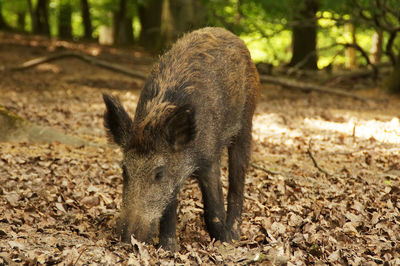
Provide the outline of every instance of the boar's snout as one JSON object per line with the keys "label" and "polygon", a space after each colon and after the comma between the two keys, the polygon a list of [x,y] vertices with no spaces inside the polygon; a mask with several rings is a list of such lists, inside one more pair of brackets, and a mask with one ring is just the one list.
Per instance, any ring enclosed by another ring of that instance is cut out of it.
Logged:
{"label": "boar's snout", "polygon": [[154,238],[157,234],[156,227],[156,220],[151,221],[147,221],[138,217],[121,217],[118,221],[117,226],[117,230],[120,236],[122,241],[126,243],[131,243],[131,234],[139,241],[148,243],[152,243]]}

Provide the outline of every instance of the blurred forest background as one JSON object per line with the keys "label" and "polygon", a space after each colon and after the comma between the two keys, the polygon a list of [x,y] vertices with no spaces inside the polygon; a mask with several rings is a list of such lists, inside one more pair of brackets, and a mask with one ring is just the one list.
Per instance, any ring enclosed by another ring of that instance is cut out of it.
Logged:
{"label": "blurred forest background", "polygon": [[391,66],[393,70],[384,87],[395,93],[400,93],[400,41],[398,37],[400,30],[400,0],[339,0],[335,1],[319,0],[158,0],[0,0],[0,30],[25,32],[72,40],[90,40],[97,41],[101,44],[127,46],[140,46],[151,52],[156,54],[166,48],[185,32],[205,26],[220,26],[228,29],[241,37],[247,44],[256,63],[262,62],[263,69],[268,74],[270,67],[284,65],[296,69],[326,70],[363,67],[367,66],[373,75],[377,75],[380,65]]}

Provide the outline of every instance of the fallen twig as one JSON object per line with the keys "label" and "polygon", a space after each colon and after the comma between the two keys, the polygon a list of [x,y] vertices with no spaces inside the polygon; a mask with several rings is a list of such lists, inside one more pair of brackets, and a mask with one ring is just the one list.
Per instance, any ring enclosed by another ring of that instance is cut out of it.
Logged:
{"label": "fallen twig", "polygon": [[267,173],[267,174],[276,175],[284,175],[284,173],[277,171],[270,170],[258,165],[254,163],[250,163],[251,166],[256,169],[261,170]]}
{"label": "fallen twig", "polygon": [[307,151],[308,154],[312,160],[315,167],[320,171],[328,176],[332,176],[332,174],[328,172],[328,171],[321,167],[314,156],[312,152],[312,140],[310,140],[309,145],[309,147]]}
{"label": "fallen twig", "polygon": [[73,265],[74,266],[76,265],[82,255],[87,249],[86,247],[84,248],[83,249],[80,253],[77,259]]}
{"label": "fallen twig", "polygon": [[110,70],[123,74],[127,75],[134,78],[147,79],[147,74],[145,73],[126,68],[119,65],[113,64],[96,58],[96,57],[75,52],[61,52],[63,53],[53,54],[53,55],[36,58],[25,62],[18,66],[13,67],[5,68],[6,71],[20,71],[28,69],[44,63],[65,58],[76,58],[84,61],[91,64]]}
{"label": "fallen twig", "polygon": [[336,94],[336,95],[348,97],[363,101],[365,102],[369,100],[374,100],[360,96],[347,92],[314,84],[310,83],[306,83],[293,80],[265,75],[260,75],[260,81],[266,83],[271,83],[283,86],[284,87],[291,89],[298,89],[308,91],[316,91],[325,93]]}
{"label": "fallen twig", "polygon": [[301,177],[297,175],[289,173],[290,172],[284,171],[286,172],[276,171],[270,170],[258,165],[254,163],[250,163],[250,167],[251,166],[256,169],[263,171],[268,174],[275,175],[280,175],[286,178],[292,178],[296,179],[303,178],[309,179],[309,181],[314,183],[315,181],[315,180],[309,177]]}

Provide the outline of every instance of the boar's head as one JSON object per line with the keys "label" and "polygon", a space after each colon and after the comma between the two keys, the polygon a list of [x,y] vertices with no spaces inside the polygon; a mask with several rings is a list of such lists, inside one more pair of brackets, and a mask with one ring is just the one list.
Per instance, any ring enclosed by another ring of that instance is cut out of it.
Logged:
{"label": "boar's head", "polygon": [[169,108],[166,112],[157,113],[151,127],[144,128],[139,118],[133,122],[117,98],[104,94],[103,98],[107,109],[104,115],[104,123],[110,138],[122,148],[123,154],[122,166],[123,174],[123,194],[121,215],[117,227],[124,242],[130,241],[132,233],[139,241],[152,242],[157,233],[160,220],[167,206],[176,196],[185,179],[195,171],[194,157],[190,151],[191,143],[195,136],[194,111],[188,106]]}

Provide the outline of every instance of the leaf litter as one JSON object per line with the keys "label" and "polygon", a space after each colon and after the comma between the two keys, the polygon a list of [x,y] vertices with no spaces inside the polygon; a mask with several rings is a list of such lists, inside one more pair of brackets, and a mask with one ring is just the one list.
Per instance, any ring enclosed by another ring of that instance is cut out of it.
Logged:
{"label": "leaf litter", "polygon": [[[0,73],[0,103],[21,116],[38,124],[57,128],[67,133],[102,145],[73,147],[55,143],[43,144],[21,143],[0,143],[0,264],[59,264],[66,265],[99,264],[111,265],[240,264],[304,265],[309,264],[373,264],[400,265],[400,140],[400,99],[391,95],[386,104],[366,103],[335,96],[284,90],[274,86],[264,86],[254,120],[252,164],[247,174],[241,240],[229,244],[211,240],[205,229],[200,191],[195,179],[188,179],[179,196],[177,235],[180,252],[172,253],[139,242],[133,238],[130,244],[121,243],[114,229],[121,203],[122,181],[119,163],[122,155],[116,146],[108,145],[102,123],[103,107],[101,93],[106,92],[119,96],[132,115],[135,109],[139,94],[139,90],[120,90],[119,84],[137,83],[118,75],[71,60],[64,60],[43,68],[7,74]],[[44,48],[22,47],[4,44],[8,49],[0,50],[0,58],[7,62],[21,62],[28,59],[34,51],[44,53]],[[225,155],[222,172],[225,195],[227,186],[227,164]],[[108,80],[107,86],[100,86],[103,80]],[[374,92],[376,97],[383,96],[378,92]],[[58,69],[50,72],[45,69]]]}

